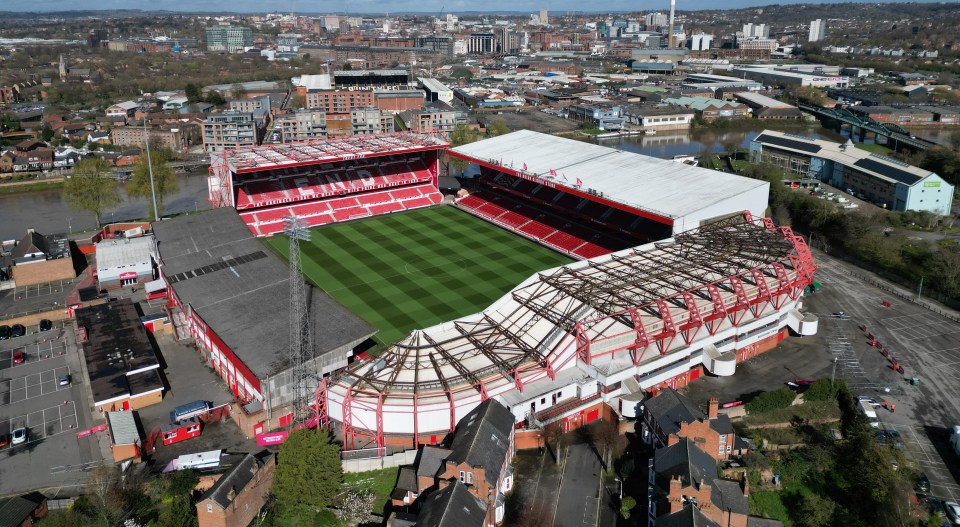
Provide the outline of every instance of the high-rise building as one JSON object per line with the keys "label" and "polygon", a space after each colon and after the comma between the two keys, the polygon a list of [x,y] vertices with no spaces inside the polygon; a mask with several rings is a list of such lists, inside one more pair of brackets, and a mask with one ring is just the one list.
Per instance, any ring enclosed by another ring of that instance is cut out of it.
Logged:
{"label": "high-rise building", "polygon": [[541,8],[539,14],[539,21],[541,25],[549,25],[548,12],[547,8]]}
{"label": "high-rise building", "polygon": [[714,38],[714,35],[704,34],[693,34],[688,41],[688,48],[692,51],[705,51],[710,49]]}
{"label": "high-rise building", "polygon": [[493,51],[493,45],[495,37],[493,33],[471,33],[467,42],[467,49],[468,53],[488,53]]}
{"label": "high-rise building", "polygon": [[769,26],[765,24],[757,24],[749,23],[743,25],[742,32],[744,38],[769,38]]}
{"label": "high-rise building", "polygon": [[221,152],[227,149],[245,146],[253,146],[258,144],[258,129],[257,124],[252,114],[232,111],[229,111],[217,114],[211,114],[203,124],[203,144],[206,152]]}
{"label": "high-rise building", "polygon": [[648,28],[652,26],[663,26],[667,25],[668,21],[668,16],[667,14],[656,12],[658,13],[648,13],[645,17],[645,23]]}
{"label": "high-rise building", "polygon": [[327,130],[326,115],[323,110],[311,109],[297,109],[293,115],[285,116],[281,117],[276,120],[274,129],[280,132],[279,140],[283,143],[322,138],[327,137]]}
{"label": "high-rise building", "polygon": [[817,19],[812,21],[811,21],[810,25],[808,41],[811,42],[816,42],[825,39],[826,23],[823,19]]}
{"label": "high-rise building", "polygon": [[251,29],[247,27],[228,25],[215,25],[206,28],[207,44],[208,51],[218,51],[233,52],[242,51],[245,47],[252,46],[253,42]]}

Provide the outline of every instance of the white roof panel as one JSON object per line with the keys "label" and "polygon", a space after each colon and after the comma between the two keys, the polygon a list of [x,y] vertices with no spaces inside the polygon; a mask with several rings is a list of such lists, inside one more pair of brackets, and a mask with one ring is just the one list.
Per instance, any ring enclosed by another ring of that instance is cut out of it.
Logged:
{"label": "white roof panel", "polygon": [[[522,129],[515,132],[450,149],[454,153],[553,182],[561,190],[569,189],[584,192],[596,191],[600,197],[670,220],[675,220],[769,184],[758,180],[578,141]],[[576,184],[579,179],[582,184],[578,189]],[[556,176],[551,176],[551,170],[555,171]]]}

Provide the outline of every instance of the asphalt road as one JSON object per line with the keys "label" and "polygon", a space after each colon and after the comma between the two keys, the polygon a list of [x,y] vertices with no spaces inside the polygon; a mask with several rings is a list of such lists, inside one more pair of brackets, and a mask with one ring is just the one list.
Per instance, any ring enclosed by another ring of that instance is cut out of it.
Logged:
{"label": "asphalt road", "polygon": [[[43,489],[51,494],[75,495],[85,480],[87,470],[103,461],[96,435],[78,439],[76,432],[92,426],[92,417],[87,410],[91,407],[80,366],[80,356],[74,343],[72,332],[56,328],[51,332],[33,334],[0,342],[0,434],[10,434],[15,428],[26,427],[28,431],[27,443],[7,446],[0,451],[0,496],[32,489]],[[73,379],[70,386],[59,386],[55,377],[69,373]],[[13,365],[12,356],[14,351],[25,353],[26,362]]]}
{"label": "asphalt road", "polygon": [[555,527],[594,527],[598,524],[600,479],[602,467],[598,458],[589,445],[582,443],[570,445],[566,450],[565,464],[563,468],[554,524]]}

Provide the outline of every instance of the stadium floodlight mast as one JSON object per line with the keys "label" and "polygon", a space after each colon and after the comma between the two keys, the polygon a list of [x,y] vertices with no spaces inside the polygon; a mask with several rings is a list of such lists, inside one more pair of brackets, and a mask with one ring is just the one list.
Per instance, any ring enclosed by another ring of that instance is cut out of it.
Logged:
{"label": "stadium floodlight mast", "polygon": [[310,240],[306,222],[294,214],[283,218],[284,228],[283,232],[289,239],[290,289],[290,309],[289,362],[292,372],[292,386],[293,426],[298,427],[303,425],[307,417],[308,410],[306,361],[312,357],[312,342],[309,319],[309,308],[306,296],[306,286],[302,271],[299,242]]}

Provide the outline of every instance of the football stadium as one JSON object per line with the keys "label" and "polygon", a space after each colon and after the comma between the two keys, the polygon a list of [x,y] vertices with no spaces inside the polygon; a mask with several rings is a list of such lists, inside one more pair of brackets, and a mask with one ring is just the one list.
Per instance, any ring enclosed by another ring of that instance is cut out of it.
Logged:
{"label": "football stadium", "polygon": [[[316,420],[339,431],[346,449],[414,446],[442,441],[457,421],[486,399],[496,398],[511,410],[520,428],[535,430],[555,421],[570,429],[612,413],[631,418],[645,394],[683,385],[702,375],[732,376],[739,363],[772,348],[791,333],[805,336],[817,332],[817,317],[803,313],[803,289],[812,282],[816,266],[803,238],[765,218],[769,183],[529,131],[519,131],[451,149],[439,138],[408,133],[330,139],[226,151],[212,160],[209,183],[213,212],[166,220],[156,234],[178,332],[192,339],[246,406],[255,434],[290,425],[290,369],[282,359],[290,318],[282,291],[291,285],[281,274],[289,245],[282,231],[284,217],[297,215],[314,228],[300,246],[302,267],[310,288],[310,319],[314,345],[310,387]],[[453,196],[443,196],[438,189],[442,152],[480,166],[480,175]],[[254,335],[258,330],[273,332],[269,342]],[[250,253],[256,261],[246,264],[238,255]]]}

